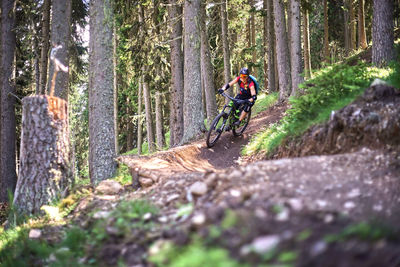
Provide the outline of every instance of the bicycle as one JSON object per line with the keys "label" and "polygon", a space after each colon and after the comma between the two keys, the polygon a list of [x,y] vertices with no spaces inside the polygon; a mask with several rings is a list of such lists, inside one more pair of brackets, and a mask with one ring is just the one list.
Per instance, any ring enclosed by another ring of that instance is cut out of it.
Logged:
{"label": "bicycle", "polygon": [[[251,117],[251,109],[245,118],[241,122],[240,126],[235,126],[233,123],[239,119],[234,116],[237,115],[237,116],[242,112],[244,104],[249,100],[244,100],[236,99],[224,93],[221,93],[222,96],[231,100],[229,104],[225,104],[222,110],[214,119],[211,124],[208,132],[206,141],[208,148],[213,147],[220,137],[223,132],[232,130],[233,136],[241,136],[247,127]],[[239,107],[236,110],[236,104]]]}

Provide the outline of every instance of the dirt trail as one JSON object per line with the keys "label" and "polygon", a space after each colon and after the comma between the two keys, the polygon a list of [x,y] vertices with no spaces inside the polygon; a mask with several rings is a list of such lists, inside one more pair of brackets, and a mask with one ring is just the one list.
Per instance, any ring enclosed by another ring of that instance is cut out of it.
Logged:
{"label": "dirt trail", "polygon": [[118,160],[129,166],[132,169],[138,169],[139,173],[143,172],[148,173],[149,171],[161,176],[165,176],[183,172],[201,172],[216,171],[239,165],[241,149],[247,144],[251,136],[270,124],[279,121],[286,107],[285,103],[273,106],[267,110],[260,113],[251,120],[248,127],[243,135],[239,137],[235,137],[231,132],[224,132],[214,147],[210,149],[205,145],[205,137],[193,143],[157,153],[151,156],[121,156]]}
{"label": "dirt trail", "polygon": [[[329,145],[337,149],[335,155],[320,155],[252,162],[241,162],[240,151],[252,135],[271,123],[280,119],[285,109],[284,105],[275,106],[253,118],[245,135],[239,138],[233,137],[231,133],[224,133],[213,149],[208,149],[203,139],[195,143],[158,153],[150,157],[123,156],[118,159],[131,168],[133,177],[142,181],[140,190],[126,189],[124,199],[147,199],[159,207],[161,212],[156,222],[169,226],[138,250],[136,258],[131,256],[126,262],[130,265],[147,266],[147,262],[139,257],[149,244],[171,240],[178,244],[188,244],[193,232],[215,245],[229,250],[231,257],[254,266],[262,263],[275,264],[292,263],[297,266],[400,266],[400,151],[397,143],[386,142],[385,132],[396,132],[400,125],[397,108],[400,94],[383,87],[369,90],[366,95],[353,105],[338,112],[329,124],[311,129],[305,136],[313,141],[302,145],[309,151],[312,146],[319,147],[318,138],[325,141],[320,135],[324,129],[331,136]],[[368,149],[369,142],[360,142],[361,146],[353,146],[348,150],[338,150],[338,144],[354,143],[350,139],[369,140],[368,133],[380,140]],[[193,211],[188,215],[179,215],[182,205],[193,204]],[[293,258],[284,263],[278,259],[287,252]],[[301,141],[293,140],[290,147],[294,147]],[[121,240],[116,240],[116,246],[121,246]],[[231,225],[227,228],[226,220],[231,221]],[[373,125],[365,130],[365,125]],[[106,258],[110,264],[116,263]],[[395,136],[388,141],[397,140]],[[325,144],[324,149],[330,148]],[[215,234],[216,227],[219,232]]]}

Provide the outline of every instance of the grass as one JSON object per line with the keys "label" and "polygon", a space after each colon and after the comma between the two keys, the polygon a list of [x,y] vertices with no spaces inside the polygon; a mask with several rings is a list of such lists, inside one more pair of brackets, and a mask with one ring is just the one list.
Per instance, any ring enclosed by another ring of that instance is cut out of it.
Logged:
{"label": "grass", "polygon": [[80,263],[80,259],[87,253],[86,248],[93,246],[100,248],[108,242],[109,235],[105,229],[110,227],[115,228],[120,236],[129,236],[133,228],[134,229],[150,230],[153,226],[152,222],[147,220],[144,215],[149,214],[155,215],[159,212],[154,206],[143,200],[135,201],[123,201],[111,212],[109,217],[104,219],[96,220],[89,229],[85,230],[77,226],[70,226],[64,228],[63,236],[60,242],[53,244],[48,243],[44,240],[29,239],[29,232],[31,228],[46,230],[45,226],[50,227],[54,224],[45,217],[38,219],[29,219],[26,223],[6,229],[0,228],[0,260],[1,266],[39,266],[43,265],[54,266],[81,266],[96,265],[96,259],[89,260],[89,264]]}
{"label": "grass", "polygon": [[328,120],[330,115],[333,110],[337,110],[349,104],[366,89],[375,78],[386,80],[395,84],[399,74],[400,74],[398,64],[392,65],[385,69],[381,69],[370,66],[360,61],[356,66],[349,66],[345,64],[338,64],[329,66],[314,73],[314,77],[303,84],[299,87],[305,92],[301,96],[289,99],[289,108],[280,122],[271,125],[263,131],[254,136],[247,146],[243,149],[242,154],[249,155],[257,153],[270,154],[281,144],[284,139],[300,135],[311,126]]}

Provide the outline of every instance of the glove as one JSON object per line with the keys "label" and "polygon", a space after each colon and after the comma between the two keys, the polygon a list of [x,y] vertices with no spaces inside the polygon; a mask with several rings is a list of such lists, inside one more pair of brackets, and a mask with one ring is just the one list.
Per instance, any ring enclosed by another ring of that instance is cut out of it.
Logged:
{"label": "glove", "polygon": [[222,89],[218,89],[218,93],[221,94],[225,91]]}
{"label": "glove", "polygon": [[246,103],[251,106],[253,106],[254,105],[254,101],[246,100]]}

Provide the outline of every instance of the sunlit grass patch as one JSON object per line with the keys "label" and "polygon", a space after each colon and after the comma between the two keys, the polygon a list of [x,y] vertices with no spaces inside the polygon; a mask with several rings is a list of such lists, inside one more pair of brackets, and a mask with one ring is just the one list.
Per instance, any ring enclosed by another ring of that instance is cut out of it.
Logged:
{"label": "sunlit grass patch", "polygon": [[361,62],[358,65],[350,66],[343,64],[332,65],[320,70],[316,71],[313,78],[300,85],[304,93],[297,97],[290,97],[289,102],[290,108],[287,110],[285,115],[278,123],[270,125],[263,131],[254,136],[247,146],[243,149],[242,153],[246,155],[257,153],[270,154],[281,144],[283,140],[291,136],[299,136],[311,126],[328,120],[332,111],[340,109],[350,103],[366,89],[375,78],[379,78],[383,80],[389,80],[399,75],[399,68],[394,64],[387,68],[376,68]]}

